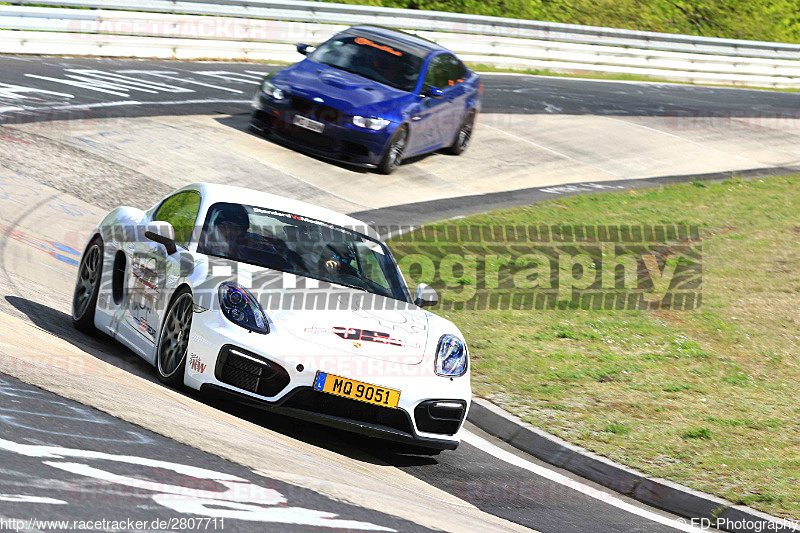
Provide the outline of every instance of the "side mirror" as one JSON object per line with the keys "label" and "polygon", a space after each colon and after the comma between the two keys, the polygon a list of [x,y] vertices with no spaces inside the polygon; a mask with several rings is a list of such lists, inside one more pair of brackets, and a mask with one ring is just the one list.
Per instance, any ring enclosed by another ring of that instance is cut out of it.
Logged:
{"label": "side mirror", "polygon": [[417,286],[414,295],[414,304],[420,307],[433,306],[438,303],[438,295],[433,288],[426,284],[422,283]]}
{"label": "side mirror", "polygon": [[296,46],[297,52],[303,55],[307,55],[309,45],[304,43],[297,43]]}
{"label": "side mirror", "polygon": [[445,92],[441,89],[436,87],[430,86],[425,92],[425,96],[438,99],[443,97]]}
{"label": "side mirror", "polygon": [[163,245],[169,255],[176,253],[177,249],[175,241],[175,235],[173,226],[169,222],[161,221],[155,221],[148,224],[145,234],[146,238]]}

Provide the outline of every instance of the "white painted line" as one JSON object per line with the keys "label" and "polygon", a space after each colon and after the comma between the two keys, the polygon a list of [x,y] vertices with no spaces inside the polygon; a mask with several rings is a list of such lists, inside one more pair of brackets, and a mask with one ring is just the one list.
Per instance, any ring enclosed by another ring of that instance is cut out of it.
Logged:
{"label": "white painted line", "polygon": [[707,150],[712,150],[730,157],[735,157],[747,162],[755,168],[761,167],[765,166],[761,162],[755,161],[736,154],[732,154],[709,145],[700,143],[684,137],[645,125],[625,120],[604,115],[597,115],[601,118],[618,122],[634,126],[674,138],[694,145]]}
{"label": "white painted line", "polygon": [[31,87],[0,83],[0,97],[15,99],[25,98],[18,93],[36,93],[60,96],[67,98],[74,98],[72,94],[50,91]]}
{"label": "white painted line", "polygon": [[547,147],[504,130],[490,126],[485,123],[481,123],[479,127],[484,128],[488,128],[512,137],[518,140],[529,144],[558,156],[572,161],[584,166],[593,168],[601,172],[620,178],[624,178],[626,177],[604,169],[592,164],[583,162],[573,157]]}
{"label": "white painted line", "polygon": [[[129,93],[120,91],[126,91],[128,89],[117,84],[113,84],[89,78],[82,78],[79,76],[74,76],[84,81],[79,81],[72,79],[61,79],[33,74],[25,74],[25,76],[43,80],[82,88],[110,94],[117,96],[128,97]],[[156,93],[156,91],[152,91],[141,89],[140,90],[145,92]]]}
{"label": "white painted line", "polygon": [[52,505],[64,505],[68,503],[65,501],[51,498],[26,495],[18,495],[0,494],[0,501],[8,502],[21,503],[49,504]]}
{"label": "white painted line", "polygon": [[[251,84],[259,85],[261,82],[260,78],[262,77],[244,73],[225,71],[195,71],[196,74],[218,78],[228,82],[250,83]],[[247,78],[258,78],[260,79],[249,79]]]}
{"label": "white painted line", "polygon": [[140,74],[160,77],[162,78],[176,80],[183,83],[187,83],[201,86],[230,92],[238,94],[243,94],[242,91],[235,89],[211,84],[200,82],[190,78],[184,78],[177,75],[177,72],[166,72],[142,70],[119,70],[120,73]]}
{"label": "white painted line", "polygon": [[115,73],[91,69],[66,69],[66,71],[81,75],[87,76],[123,86],[130,86],[131,90],[143,90],[152,92],[147,90],[153,90],[157,92],[184,93],[191,93],[195,92],[194,90],[162,84],[157,82],[149,82]]}
{"label": "white painted line", "polygon": [[533,473],[548,480],[558,483],[587,496],[598,500],[603,503],[646,519],[681,531],[693,533],[702,533],[707,531],[645,509],[622,500],[607,492],[587,485],[554,471],[526,460],[511,453],[468,431],[464,431],[462,438],[463,441],[500,460]]}
{"label": "white painted line", "polygon": [[0,113],[10,110],[32,112],[44,110],[61,110],[84,109],[123,106],[145,106],[168,105],[187,105],[200,104],[221,103],[244,104],[249,104],[251,100],[217,99],[197,99],[195,100],[163,101],[135,101],[131,100],[121,101],[104,102],[89,104],[78,104],[53,106],[31,107],[27,106],[15,108],[0,108]]}

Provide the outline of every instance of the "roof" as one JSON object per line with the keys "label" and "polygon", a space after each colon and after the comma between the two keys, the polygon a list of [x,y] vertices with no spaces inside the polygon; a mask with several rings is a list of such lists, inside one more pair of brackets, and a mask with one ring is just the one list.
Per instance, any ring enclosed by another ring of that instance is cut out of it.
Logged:
{"label": "roof", "polygon": [[401,49],[409,53],[423,57],[434,51],[448,51],[447,49],[434,42],[415,35],[385,27],[362,25],[352,27],[342,33],[354,34],[366,37],[371,37],[380,39],[384,45],[385,44]]}
{"label": "roof", "polygon": [[200,191],[203,202],[207,207],[211,204],[219,202],[234,203],[257,207],[265,208],[311,218],[356,231],[367,235],[375,239],[381,239],[376,231],[364,222],[332,210],[312,204],[277,195],[236,186],[200,182],[188,185],[177,190],[195,190]]}

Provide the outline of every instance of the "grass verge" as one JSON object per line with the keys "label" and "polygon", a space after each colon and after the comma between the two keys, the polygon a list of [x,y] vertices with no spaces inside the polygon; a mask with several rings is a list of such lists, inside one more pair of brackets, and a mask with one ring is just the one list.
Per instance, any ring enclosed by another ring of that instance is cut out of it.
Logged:
{"label": "grass verge", "polygon": [[[574,443],[655,476],[666,478],[783,517],[800,518],[800,277],[800,175],[746,181],[735,179],[719,183],[687,183],[653,189],[570,197],[448,222],[447,226],[559,224],[699,224],[702,238],[702,307],[692,311],[613,311],[570,309],[543,311],[502,310],[488,311],[440,311],[460,327],[469,342],[473,363],[474,391],[533,424]],[[467,274],[456,282],[468,286],[474,282]]]}

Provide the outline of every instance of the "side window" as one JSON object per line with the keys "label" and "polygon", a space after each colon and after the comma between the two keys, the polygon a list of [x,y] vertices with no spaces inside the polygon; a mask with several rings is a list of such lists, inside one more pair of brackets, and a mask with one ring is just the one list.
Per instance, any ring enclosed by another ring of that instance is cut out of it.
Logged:
{"label": "side window", "polygon": [[194,191],[185,191],[177,194],[165,200],[159,208],[153,219],[155,221],[163,221],[168,222],[174,227],[176,243],[184,247],[188,247],[194,228],[200,205],[200,195]]}
{"label": "side window", "polygon": [[440,89],[444,89],[448,87],[449,73],[450,63],[447,57],[453,57],[446,54],[442,54],[434,57],[429,63],[424,82],[425,85],[435,87]]}
{"label": "side window", "polygon": [[448,55],[449,62],[448,69],[448,85],[452,86],[463,82],[466,76],[466,70],[462,62],[453,56]]}

